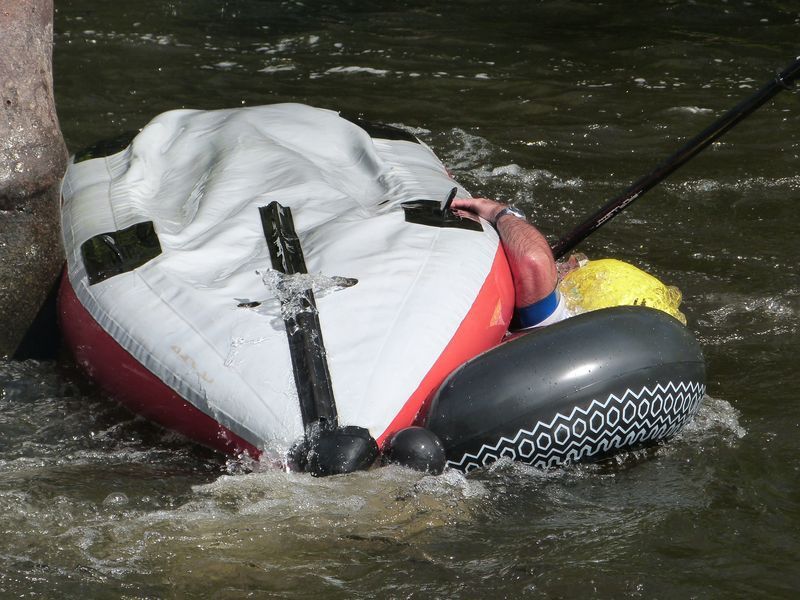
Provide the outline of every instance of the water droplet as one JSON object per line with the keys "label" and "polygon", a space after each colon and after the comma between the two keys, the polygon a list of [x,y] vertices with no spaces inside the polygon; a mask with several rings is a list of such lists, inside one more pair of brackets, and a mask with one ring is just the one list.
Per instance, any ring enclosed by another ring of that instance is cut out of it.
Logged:
{"label": "water droplet", "polygon": [[128,497],[124,493],[118,492],[111,492],[103,501],[103,506],[111,507],[115,507],[127,505],[129,501]]}

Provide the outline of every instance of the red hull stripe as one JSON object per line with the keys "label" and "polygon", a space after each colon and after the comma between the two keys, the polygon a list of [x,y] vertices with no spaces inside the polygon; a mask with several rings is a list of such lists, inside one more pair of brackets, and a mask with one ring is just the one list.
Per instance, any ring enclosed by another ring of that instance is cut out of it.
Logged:
{"label": "red hull stripe", "polygon": [[502,340],[507,331],[514,307],[514,291],[512,277],[502,246],[498,245],[492,268],[472,306],[451,340],[418,387],[388,427],[376,440],[381,448],[388,438],[397,431],[422,420],[426,414],[433,394],[449,374],[462,363],[495,346]]}
{"label": "red hull stripe", "polygon": [[64,337],[76,360],[100,386],[116,400],[134,412],[168,429],[176,431],[197,442],[230,455],[238,455],[245,452],[255,459],[262,453],[258,448],[238,436],[185,400],[148,370],[110,336],[92,317],[78,299],[65,272],[59,289],[59,318]]}
{"label": "red hull stripe", "polygon": [[[230,455],[247,453],[254,458],[261,456],[261,451],[185,400],[148,370],[114,340],[92,317],[78,299],[65,272],[59,292],[59,317],[64,337],[76,360],[102,388],[116,400],[134,412],[166,428],[176,431],[197,442]],[[513,312],[514,302],[513,282],[503,249],[499,246],[491,270],[470,310],[443,352],[395,418],[377,440],[381,447],[391,434],[414,423],[420,417],[425,415],[433,393],[457,366],[499,343],[505,334]]]}

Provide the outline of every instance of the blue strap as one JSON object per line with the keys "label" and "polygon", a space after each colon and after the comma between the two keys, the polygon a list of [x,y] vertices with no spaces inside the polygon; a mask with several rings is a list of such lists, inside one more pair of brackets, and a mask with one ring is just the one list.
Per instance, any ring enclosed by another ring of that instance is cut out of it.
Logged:
{"label": "blue strap", "polygon": [[514,319],[512,321],[512,328],[517,329],[524,329],[535,326],[543,321],[555,311],[559,303],[559,295],[557,290],[555,290],[544,298],[528,306],[515,309]]}

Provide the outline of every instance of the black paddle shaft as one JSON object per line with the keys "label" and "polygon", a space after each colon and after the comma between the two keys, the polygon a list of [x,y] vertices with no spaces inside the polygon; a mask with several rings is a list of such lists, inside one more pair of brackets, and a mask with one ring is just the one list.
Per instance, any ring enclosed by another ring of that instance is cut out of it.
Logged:
{"label": "black paddle shaft", "polygon": [[628,188],[586,219],[552,246],[553,256],[557,259],[562,257],[592,233],[616,216],[637,199],[719,138],[738,123],[783,90],[790,89],[800,75],[800,56],[777,76],[752,95],[741,102],[691,140],[649,173],[636,181]]}

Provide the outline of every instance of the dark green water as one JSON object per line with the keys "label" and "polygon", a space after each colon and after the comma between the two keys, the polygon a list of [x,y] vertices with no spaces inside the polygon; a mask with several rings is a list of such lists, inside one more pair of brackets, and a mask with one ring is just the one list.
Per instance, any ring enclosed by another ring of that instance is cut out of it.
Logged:
{"label": "dark green water", "polygon": [[[88,386],[65,362],[0,363],[0,597],[87,598],[482,598],[794,598],[800,589],[800,381],[794,360],[800,351],[800,283],[797,208],[800,197],[800,96],[784,93],[581,246],[590,257],[612,256],[635,263],[684,291],[684,312],[708,356],[709,392],[697,420],[674,441],[654,451],[620,457],[614,464],[543,472],[509,463],[467,478],[452,472],[436,479],[393,468],[326,480],[274,472],[245,473],[239,466],[131,417]],[[606,2],[549,1],[462,2],[160,1],[58,0],[55,27],[55,81],[60,122],[71,151],[140,126],[161,111],[179,107],[214,108],[288,101],[305,102],[408,127],[429,143],[472,192],[522,204],[553,240],[800,54],[800,4],[786,1]]]}

